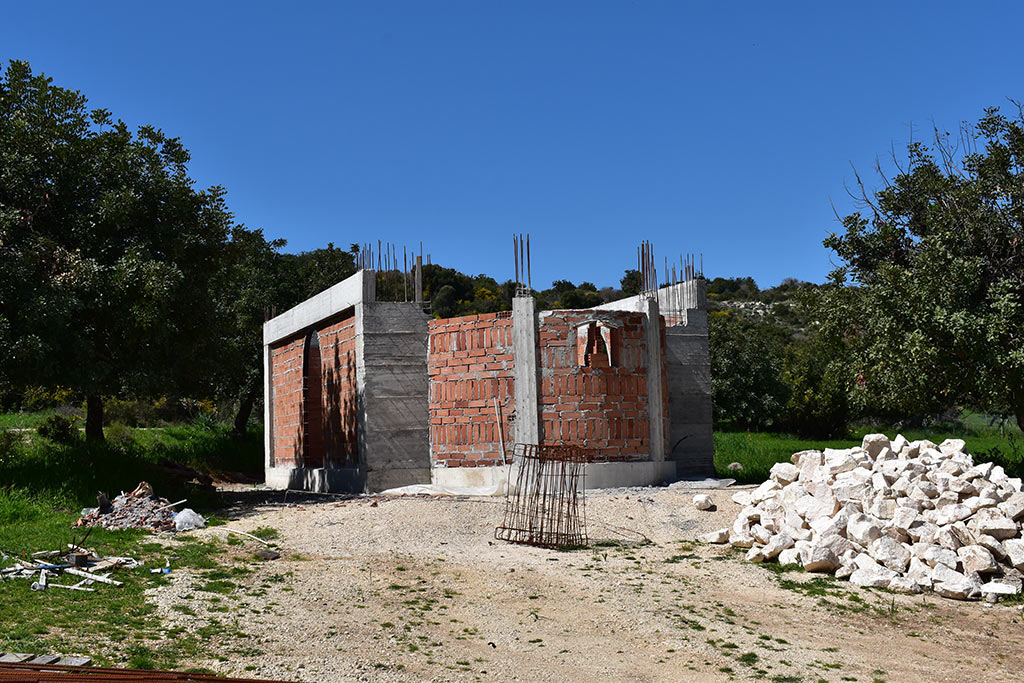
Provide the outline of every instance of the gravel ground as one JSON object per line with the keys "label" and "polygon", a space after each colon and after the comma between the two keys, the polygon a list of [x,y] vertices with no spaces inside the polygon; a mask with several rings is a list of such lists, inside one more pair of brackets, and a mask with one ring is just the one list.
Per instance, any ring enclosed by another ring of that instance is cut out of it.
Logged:
{"label": "gravel ground", "polygon": [[[700,513],[690,504],[694,491],[665,488],[619,489],[588,492],[587,513],[591,545],[586,549],[562,552],[508,544],[492,538],[505,504],[503,498],[289,496],[236,487],[239,503],[225,512],[233,528],[249,531],[261,526],[276,528],[282,559],[253,565],[254,542],[225,546],[253,572],[238,577],[229,594],[213,595],[197,590],[198,575],[190,570],[171,572],[169,584],[150,593],[168,623],[196,633],[216,619],[222,659],[193,662],[228,674],[307,681],[504,680],[537,681],[650,681],[762,679],[780,681],[1002,681],[1016,679],[1024,664],[1024,650],[1016,646],[1022,623],[1020,606],[949,602],[930,595],[906,596],[866,590],[801,573],[779,573],[746,562],[734,550],[694,542],[701,533],[728,525],[739,509],[729,498],[740,487],[709,491],[718,509]],[[202,538],[228,539],[222,528],[192,532]]]}

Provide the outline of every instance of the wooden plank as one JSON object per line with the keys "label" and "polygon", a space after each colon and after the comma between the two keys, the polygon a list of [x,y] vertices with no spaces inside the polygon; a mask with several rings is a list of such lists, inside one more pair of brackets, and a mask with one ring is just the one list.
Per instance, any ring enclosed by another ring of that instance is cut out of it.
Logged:
{"label": "wooden plank", "polygon": [[0,657],[0,663],[20,663],[25,662],[34,657],[32,654],[14,653],[6,653]]}
{"label": "wooden plank", "polygon": [[56,663],[62,666],[82,666],[82,667],[91,665],[92,661],[90,657],[71,656],[73,657],[63,657]]}

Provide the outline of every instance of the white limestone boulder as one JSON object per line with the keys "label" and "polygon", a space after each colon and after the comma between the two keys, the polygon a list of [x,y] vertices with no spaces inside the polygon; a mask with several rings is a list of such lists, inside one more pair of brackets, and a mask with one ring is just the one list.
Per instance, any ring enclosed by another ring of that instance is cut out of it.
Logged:
{"label": "white limestone boulder", "polygon": [[1015,521],[1020,521],[1024,516],[1024,493],[1014,493],[1004,501],[998,504],[999,510],[1007,517]]}
{"label": "white limestone boulder", "polygon": [[778,462],[770,470],[770,477],[784,487],[785,486],[797,480],[800,474],[800,470],[794,464],[782,462]]}
{"label": "white limestone boulder", "polygon": [[698,494],[693,497],[692,502],[693,506],[698,510],[705,511],[713,510],[715,508],[715,504],[709,495],[705,494]]}
{"label": "white limestone boulder", "polygon": [[1002,542],[1002,545],[1005,550],[1008,562],[1016,569],[1020,571],[1024,571],[1024,539],[1009,539]]}
{"label": "white limestone boulder", "polygon": [[1019,534],[1019,528],[1016,523],[997,508],[983,508],[971,517],[968,527],[974,532],[986,534],[998,540],[1012,539]]}
{"label": "white limestone boulder", "polygon": [[878,562],[899,574],[905,572],[910,560],[910,553],[905,545],[890,537],[883,536],[871,542],[868,553]]}
{"label": "white limestone boulder", "polygon": [[965,574],[977,573],[982,574],[991,573],[997,571],[998,567],[995,559],[990,551],[981,545],[965,545],[957,550],[957,555],[961,565]]}
{"label": "white limestone boulder", "polygon": [[846,534],[849,539],[853,540],[862,545],[867,546],[873,541],[881,536],[881,527],[876,519],[865,514],[861,513],[850,515]]}
{"label": "white limestone boulder", "polygon": [[808,555],[807,559],[803,564],[804,569],[809,572],[823,572],[832,573],[839,569],[841,565],[839,558],[833,550],[826,546],[817,545],[812,547]]}
{"label": "white limestone boulder", "polygon": [[786,533],[780,533],[773,536],[763,548],[764,557],[769,560],[776,558],[782,551],[793,547],[796,541]]}
{"label": "white limestone boulder", "polygon": [[869,434],[864,437],[862,443],[862,449],[867,453],[870,458],[875,459],[883,449],[890,449],[891,445],[889,438],[883,434]]}
{"label": "white limestone boulder", "polygon": [[723,528],[707,533],[700,537],[700,540],[706,543],[715,544],[724,544],[729,541],[730,531],[728,528]]}

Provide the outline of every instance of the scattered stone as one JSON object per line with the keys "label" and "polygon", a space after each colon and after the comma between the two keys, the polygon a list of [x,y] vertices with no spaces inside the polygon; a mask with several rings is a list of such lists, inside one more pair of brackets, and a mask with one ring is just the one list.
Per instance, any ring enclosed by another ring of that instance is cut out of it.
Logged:
{"label": "scattered stone", "polygon": [[701,536],[699,540],[706,543],[715,544],[723,544],[729,542],[729,528],[725,528],[710,532]]}
{"label": "scattered stone", "polygon": [[706,494],[698,494],[693,497],[692,501],[695,508],[702,511],[714,510],[715,506],[714,503],[710,496]]}

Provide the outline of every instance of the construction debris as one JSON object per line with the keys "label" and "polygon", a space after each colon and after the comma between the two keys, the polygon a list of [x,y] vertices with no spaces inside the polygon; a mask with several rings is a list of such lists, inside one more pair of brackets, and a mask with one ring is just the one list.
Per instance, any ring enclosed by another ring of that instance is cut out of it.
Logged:
{"label": "construction debris", "polygon": [[1021,538],[1024,504],[1021,479],[1008,477],[1002,467],[989,462],[976,465],[961,439],[949,439],[938,445],[926,440],[909,442],[901,435],[891,441],[883,434],[866,435],[860,448],[801,451],[771,469],[770,479],[753,491],[734,494],[733,501],[744,506],[731,528],[709,533],[703,540],[749,549],[746,556],[750,561],[801,565],[807,571],[832,573],[855,584],[914,594],[929,589],[946,598],[998,600],[1000,596],[1020,594],[1024,577],[1024,542]]}
{"label": "construction debris", "polygon": [[[44,591],[50,588],[88,592],[95,592],[90,586],[95,583],[101,583],[119,587],[123,586],[123,582],[110,578],[110,572],[119,569],[135,569],[143,564],[132,557],[102,557],[93,549],[83,548],[76,544],[68,544],[68,551],[43,551],[31,554],[31,559],[14,559],[12,566],[0,569],[0,579],[7,580],[19,578],[32,579],[31,589],[35,591]],[[54,580],[65,576],[73,576],[80,579],[76,584],[55,584]]]}
{"label": "construction debris", "polygon": [[[83,510],[83,516],[74,524],[79,527],[88,527],[99,526],[106,529],[116,530],[133,528],[150,530],[154,532],[165,531],[178,531],[197,528],[205,525],[205,520],[193,511],[187,508],[178,513],[174,513],[174,507],[187,501],[170,502],[166,499],[156,496],[151,485],[142,481],[135,490],[128,494],[122,493],[111,501],[106,501],[106,496],[101,493],[98,497],[99,507],[94,509]],[[179,525],[176,518],[185,515],[185,521]]]}

